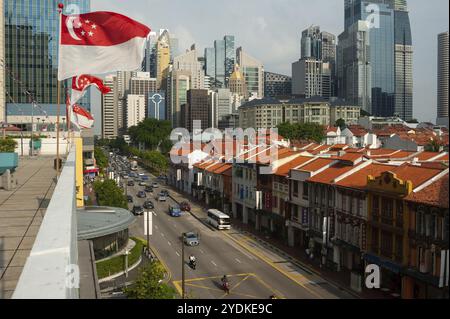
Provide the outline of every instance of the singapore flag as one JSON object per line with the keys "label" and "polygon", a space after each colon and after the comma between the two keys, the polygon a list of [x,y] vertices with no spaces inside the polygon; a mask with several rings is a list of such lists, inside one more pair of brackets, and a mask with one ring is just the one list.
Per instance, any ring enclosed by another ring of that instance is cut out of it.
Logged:
{"label": "singapore flag", "polygon": [[59,59],[58,80],[62,81],[76,76],[80,74],[101,74],[119,71],[134,71],[140,68],[144,55],[144,48],[146,40],[151,30],[146,26],[118,13],[100,11],[77,15],[61,15],[61,29],[59,51]]}

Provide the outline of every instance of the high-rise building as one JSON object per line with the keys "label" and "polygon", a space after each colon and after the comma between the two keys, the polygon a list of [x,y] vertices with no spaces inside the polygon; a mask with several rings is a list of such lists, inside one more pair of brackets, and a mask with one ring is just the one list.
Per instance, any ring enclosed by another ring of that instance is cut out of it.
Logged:
{"label": "high-rise building", "polygon": [[117,76],[110,75],[105,77],[104,84],[112,90],[108,93],[101,96],[102,113],[102,139],[115,139],[118,135],[118,126],[119,122],[118,103],[119,102],[118,95],[118,80]]}
{"label": "high-rise building", "polygon": [[205,54],[204,52],[205,60],[205,73],[210,79],[214,80],[215,78],[215,49],[213,48],[205,48]]}
{"label": "high-rise building", "polygon": [[183,117],[183,127],[187,129],[190,132],[192,132],[194,127],[193,128],[194,121],[201,121],[201,129],[206,130],[209,126],[209,101],[208,90],[198,89],[192,89],[187,92],[187,101],[184,105],[183,110],[184,108],[182,119]]}
{"label": "high-rise building", "polygon": [[145,53],[144,60],[142,64],[142,71],[145,72],[150,72],[150,76],[154,78],[156,78],[156,46],[158,37],[157,36],[156,32],[152,31],[150,33],[145,46]]}
{"label": "high-rise building", "polygon": [[231,35],[226,35],[225,37],[224,35],[225,49],[225,62],[224,60],[225,68],[225,87],[229,87],[229,79],[234,70],[234,68],[236,61],[235,41],[235,37]]}
{"label": "high-rise building", "polygon": [[5,71],[4,67],[5,57],[5,45],[4,38],[5,40],[4,25],[5,27],[4,20],[4,1],[0,0],[0,123],[6,121],[6,115],[5,92]]}
{"label": "high-rise building", "polygon": [[174,58],[173,65],[173,70],[178,70],[189,71],[191,74],[190,89],[204,89],[205,79],[204,80],[205,75],[203,70],[202,65],[199,61],[198,53],[194,45],[192,45],[190,50],[185,53]]}
{"label": "high-rise building", "polygon": [[167,83],[167,116],[166,118],[171,121],[174,128],[180,127],[182,123],[181,112],[181,106],[187,102],[187,92],[190,87],[190,82],[191,74],[189,71],[177,70],[172,69],[168,72]]}
{"label": "high-rise building", "polygon": [[234,65],[234,70],[229,79],[229,88],[231,92],[243,97],[246,98],[248,97],[248,92],[246,84],[245,79],[242,73],[241,73],[239,65]]}
{"label": "high-rise building", "polygon": [[164,30],[158,39],[157,44],[156,64],[157,64],[156,71],[157,69],[157,87],[159,90],[162,86],[163,78],[169,67],[171,60],[170,41],[170,37],[168,31]]}
{"label": "high-rise building", "polygon": [[[74,2],[69,0],[57,1],[41,1],[25,0],[21,1],[9,0],[4,0],[2,6],[4,10],[2,28],[4,25],[5,59],[7,68],[13,73],[15,77],[20,79],[21,83],[15,80],[10,75],[5,78],[5,87],[8,98],[6,109],[10,105],[18,106],[24,109],[30,108],[30,96],[24,94],[26,90],[40,105],[49,104],[57,108],[57,88],[58,84],[57,75],[58,62],[59,24],[58,3],[63,3],[67,9],[68,4]],[[90,11],[90,0],[82,0],[76,2],[81,14]],[[90,110],[90,96],[89,91],[79,104]],[[60,97],[60,103],[64,104],[65,96],[64,84],[61,84]]]}
{"label": "high-rise building", "polygon": [[217,40],[214,42],[215,56],[215,87],[216,87],[220,88],[225,87],[225,59],[226,55],[225,46],[225,40]]}
{"label": "high-rise building", "polygon": [[437,95],[437,124],[449,126],[449,58],[449,32],[447,31],[438,35],[438,72]]}
{"label": "high-rise building", "polygon": [[[413,96],[412,61],[413,50],[410,23],[406,0],[345,0],[345,33],[360,20],[368,27],[368,40],[370,44],[369,62],[371,66],[371,91],[372,108],[370,112],[374,115],[387,117],[397,115],[407,120],[412,118]],[[376,8],[376,17],[373,16]]]}
{"label": "high-rise building", "polygon": [[367,25],[364,21],[358,21],[346,29],[339,37],[339,42],[337,56],[337,70],[338,96],[345,99],[350,103],[357,105],[365,112],[372,114],[372,80],[370,58],[370,44],[369,29]]}
{"label": "high-rise building", "polygon": [[241,71],[243,73],[246,80],[247,89],[250,95],[255,95],[259,98],[264,98],[264,67],[261,61],[257,60],[249,55],[240,47],[236,51],[237,60],[237,64],[240,65]]}
{"label": "high-rise building", "polygon": [[286,97],[292,95],[292,78],[288,76],[271,72],[264,72],[264,97],[280,97],[284,96]]}
{"label": "high-rise building", "polygon": [[409,15],[406,3],[406,0],[398,0],[394,2],[394,16],[395,38],[395,110],[394,114],[407,121],[413,119],[413,50],[411,29]]}
{"label": "high-rise building", "polygon": [[314,58],[303,58],[292,64],[292,94],[301,97],[308,98],[318,96],[327,99],[331,98],[331,72],[330,65]]}
{"label": "high-rise building", "polygon": [[148,99],[148,118],[151,118],[159,120],[166,120],[166,93],[163,91],[153,93],[149,94]]}
{"label": "high-rise building", "polygon": [[128,94],[127,99],[126,125],[128,130],[131,127],[136,126],[146,118],[146,100],[145,102],[146,96],[144,95],[140,95]]}

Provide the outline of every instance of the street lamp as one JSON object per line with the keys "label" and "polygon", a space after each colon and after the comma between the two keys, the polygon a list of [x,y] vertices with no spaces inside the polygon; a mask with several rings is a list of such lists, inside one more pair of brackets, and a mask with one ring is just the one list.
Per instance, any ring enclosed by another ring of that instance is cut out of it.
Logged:
{"label": "street lamp", "polygon": [[186,299],[185,296],[185,254],[184,239],[186,235],[186,233],[182,233],[181,239],[182,251],[182,257],[181,255],[182,261],[182,299]]}
{"label": "street lamp", "polygon": [[124,253],[125,259],[125,289],[127,285],[128,273],[128,256],[130,253],[130,252],[127,248]]}
{"label": "street lamp", "polygon": [[37,119],[37,131],[39,135],[40,133],[39,125],[40,119],[40,117],[35,118]]}

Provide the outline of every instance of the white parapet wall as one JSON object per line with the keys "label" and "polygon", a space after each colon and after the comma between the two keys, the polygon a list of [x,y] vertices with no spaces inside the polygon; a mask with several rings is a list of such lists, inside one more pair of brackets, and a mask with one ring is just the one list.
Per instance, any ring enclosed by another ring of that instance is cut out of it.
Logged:
{"label": "white parapet wall", "polygon": [[[57,138],[41,138],[41,148],[39,154],[42,155],[47,155],[49,156],[57,154]],[[14,140],[18,143],[16,147],[15,152],[19,154],[19,156],[29,156],[31,147],[30,146],[30,138],[26,138],[20,139],[15,138]],[[59,143],[60,154],[66,154],[70,147],[70,141],[65,138],[60,138]]]}
{"label": "white parapet wall", "polygon": [[79,279],[77,233],[76,202],[76,148],[72,147],[62,171],[30,254],[27,260],[13,295],[12,299],[79,299]]}

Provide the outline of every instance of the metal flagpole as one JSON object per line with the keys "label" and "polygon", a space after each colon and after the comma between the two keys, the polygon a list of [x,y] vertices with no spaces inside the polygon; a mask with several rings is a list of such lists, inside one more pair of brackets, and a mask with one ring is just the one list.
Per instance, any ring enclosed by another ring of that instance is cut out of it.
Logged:
{"label": "metal flagpole", "polygon": [[[60,171],[60,117],[60,86],[61,84],[58,78],[57,87],[57,119],[56,123],[57,137],[57,148],[56,169],[56,179],[58,180],[59,175]],[[62,26],[62,13],[64,6],[62,3],[58,3],[59,23],[59,31],[58,37],[59,41],[58,50],[58,56],[60,53],[61,34]]]}

